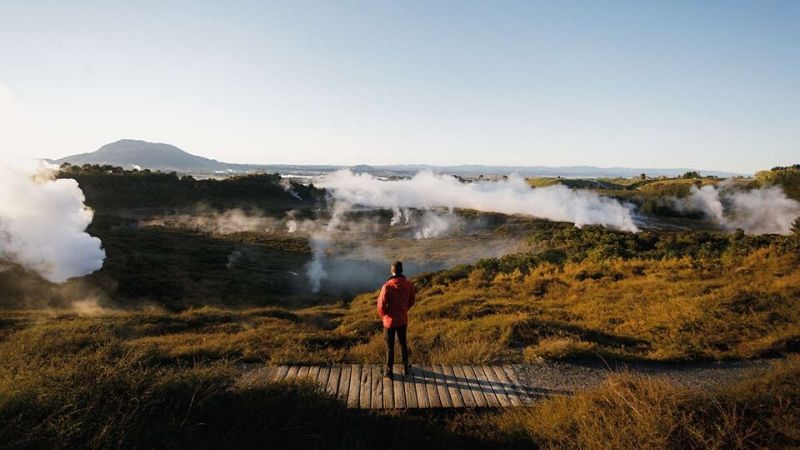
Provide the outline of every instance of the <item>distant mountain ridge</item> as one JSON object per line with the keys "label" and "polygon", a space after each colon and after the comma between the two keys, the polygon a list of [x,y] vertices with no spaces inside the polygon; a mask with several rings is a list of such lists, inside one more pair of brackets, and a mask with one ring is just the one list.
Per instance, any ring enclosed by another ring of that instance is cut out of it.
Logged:
{"label": "distant mountain ridge", "polygon": [[74,165],[93,164],[107,164],[129,168],[136,166],[143,168],[162,170],[188,171],[193,170],[222,170],[231,169],[233,165],[191,154],[173,145],[162,143],[152,143],[139,140],[124,139],[104,145],[94,152],[73,155],[53,161],[58,164],[67,162]]}
{"label": "distant mountain ridge", "polygon": [[[333,165],[239,164],[227,163],[191,154],[175,146],[164,143],[155,143],[131,139],[124,139],[101,146],[94,152],[78,154],[51,161],[57,164],[68,163],[76,165],[91,164],[108,164],[129,169],[137,168],[195,174],[241,173],[264,171],[295,175],[317,175],[349,167],[357,173],[368,173],[378,176],[407,176],[425,170],[463,176],[519,174],[525,176],[567,177],[580,178],[620,177],[633,177],[643,173],[649,176],[676,176],[695,169],[685,168],[632,168],[620,167],[604,168],[589,166],[567,166],[561,167],[464,165],[442,166],[419,164],[389,165],[359,165],[355,166]],[[701,174],[728,177],[740,174],[710,170],[700,170]]]}

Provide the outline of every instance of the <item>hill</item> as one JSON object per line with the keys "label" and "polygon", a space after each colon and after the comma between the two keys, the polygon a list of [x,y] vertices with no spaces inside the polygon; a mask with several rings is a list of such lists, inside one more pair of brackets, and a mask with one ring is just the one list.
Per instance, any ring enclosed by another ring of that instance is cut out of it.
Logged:
{"label": "hill", "polygon": [[800,200],[800,164],[796,164],[786,167],[775,167],[769,170],[756,172],[755,179],[762,185],[777,185],[781,186],[789,197]]}
{"label": "hill", "polygon": [[104,145],[94,152],[73,155],[53,161],[58,164],[69,163],[74,165],[95,164],[105,164],[127,168],[132,168],[136,167],[170,171],[188,172],[227,171],[245,171],[256,168],[245,165],[231,164],[191,154],[173,145],[162,143],[153,143],[139,140],[124,139]]}

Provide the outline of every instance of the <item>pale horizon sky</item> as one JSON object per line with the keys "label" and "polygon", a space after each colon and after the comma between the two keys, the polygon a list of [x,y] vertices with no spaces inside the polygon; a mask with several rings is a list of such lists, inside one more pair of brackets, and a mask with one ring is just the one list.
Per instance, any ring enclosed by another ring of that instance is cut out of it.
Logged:
{"label": "pale horizon sky", "polygon": [[55,158],[95,150],[102,145],[123,138],[171,143],[189,152],[227,162],[309,164],[457,164],[630,167],[686,167],[748,173],[778,165],[800,163],[800,1],[549,2],[475,1],[392,2],[388,1],[174,2],[0,1],[0,156],[4,160],[37,157]]}

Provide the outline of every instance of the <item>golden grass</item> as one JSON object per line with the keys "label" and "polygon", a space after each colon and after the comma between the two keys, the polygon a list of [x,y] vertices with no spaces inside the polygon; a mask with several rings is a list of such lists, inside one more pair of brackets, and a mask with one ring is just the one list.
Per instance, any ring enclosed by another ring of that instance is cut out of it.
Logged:
{"label": "golden grass", "polygon": [[[436,362],[520,361],[525,357],[558,358],[595,353],[623,358],[667,361],[758,357],[781,352],[795,345],[800,335],[800,310],[796,303],[800,295],[800,267],[798,256],[764,248],[728,264],[718,260],[702,261],[692,259],[584,261],[562,265],[542,264],[527,274],[502,274],[489,281],[474,273],[469,277],[446,285],[434,285],[421,289],[417,306],[411,312],[410,338],[417,360]],[[341,319],[340,332],[364,332],[363,322],[374,314],[373,293],[356,298]],[[379,340],[358,347],[359,360],[376,360],[381,352]]]}
{"label": "golden grass", "polygon": [[746,381],[711,392],[701,392],[679,387],[662,378],[625,374],[612,375],[598,388],[570,397],[548,399],[528,409],[509,410],[487,419],[487,428],[494,428],[499,436],[514,436],[520,440],[532,442],[543,448],[641,449],[692,448],[712,449],[735,448],[786,448],[800,445],[800,381],[800,358],[795,356],[777,364],[773,368]]}
{"label": "golden grass", "polygon": [[597,345],[593,343],[584,341],[574,336],[566,336],[564,337],[545,337],[535,344],[524,348],[523,353],[523,357],[526,362],[535,362],[544,359],[559,359],[578,356],[591,356],[599,353]]}
{"label": "golden grass", "polygon": [[683,197],[689,195],[692,186],[700,187],[707,185],[717,185],[721,180],[705,178],[695,179],[685,179],[675,178],[677,179],[658,180],[650,182],[638,187],[637,191],[648,195],[659,196],[670,196]]}
{"label": "golden grass", "polygon": [[526,181],[530,186],[535,188],[552,186],[560,183],[560,179],[553,177],[531,177],[526,179]]}
{"label": "golden grass", "polygon": [[[445,284],[433,284],[420,288],[417,305],[410,312],[409,338],[413,363],[462,363],[515,362],[597,355],[614,358],[666,361],[708,359],[750,358],[797,350],[800,340],[800,257],[766,247],[732,261],[690,259],[586,261],[561,265],[542,263],[526,274],[516,271],[489,279],[479,268],[464,279]],[[375,292],[356,297],[349,305],[331,305],[297,309],[273,307],[242,310],[226,310],[208,307],[179,312],[104,312],[90,317],[57,311],[3,312],[0,316],[0,339],[7,345],[57,347],[66,352],[113,338],[125,349],[148,351],[163,361],[231,361],[279,363],[377,363],[383,360],[381,328],[374,306]]]}
{"label": "golden grass", "polygon": [[[272,442],[276,445],[301,445],[308,433],[314,443],[328,442],[315,429],[339,439],[333,446],[348,448],[380,445],[383,434],[375,428],[405,426],[416,443],[423,446],[432,432],[441,445],[567,448],[750,448],[798,445],[800,358],[793,357],[767,374],[714,393],[700,393],[677,387],[664,380],[627,375],[614,376],[598,389],[568,398],[548,399],[530,409],[415,416],[388,414],[383,419],[347,412],[302,384],[237,387],[235,366],[241,362],[294,363],[381,362],[383,354],[380,325],[374,309],[374,292],[357,297],[349,304],[290,309],[276,307],[241,310],[202,308],[176,313],[153,311],[101,313],[89,316],[63,311],[6,311],[0,315],[0,447],[163,447],[170,442],[197,447]],[[413,363],[517,362],[591,355],[650,360],[746,358],[796,350],[800,334],[800,267],[797,254],[765,248],[737,257],[715,259],[611,260],[539,265],[526,274],[520,271],[492,276],[481,269],[458,281],[421,286],[417,305],[411,310],[410,341]]]}

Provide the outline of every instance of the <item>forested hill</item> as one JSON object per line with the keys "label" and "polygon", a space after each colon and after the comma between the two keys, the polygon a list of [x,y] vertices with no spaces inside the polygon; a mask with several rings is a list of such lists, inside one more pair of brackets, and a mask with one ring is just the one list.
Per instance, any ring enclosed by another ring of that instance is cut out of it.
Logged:
{"label": "forested hill", "polygon": [[167,173],[147,170],[128,170],[108,165],[92,165],[76,166],[65,164],[57,176],[61,178],[72,178],[78,182],[86,197],[87,204],[98,210],[110,210],[119,208],[176,207],[189,207],[202,203],[213,207],[228,208],[244,205],[263,209],[290,208],[313,205],[322,199],[322,191],[311,185],[304,185],[283,180],[279,174],[252,174],[231,177],[219,180],[213,179],[197,179],[188,175],[180,176],[174,172]]}

